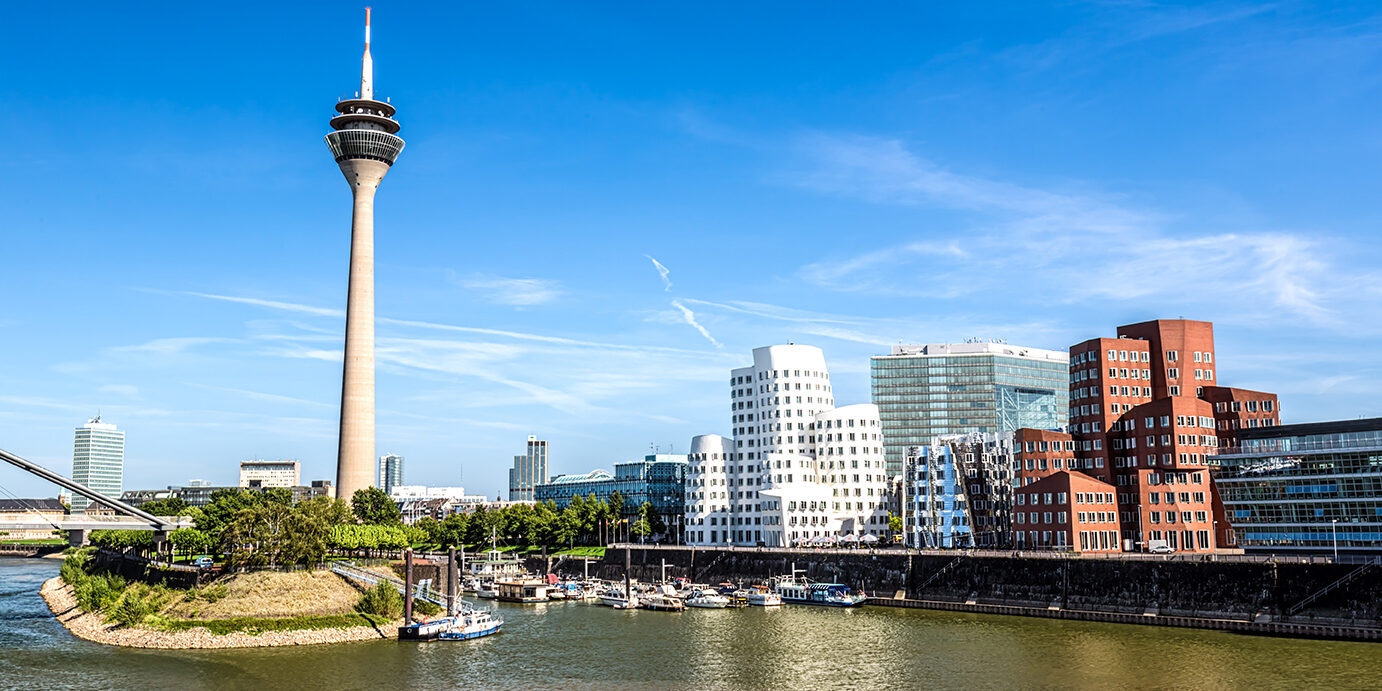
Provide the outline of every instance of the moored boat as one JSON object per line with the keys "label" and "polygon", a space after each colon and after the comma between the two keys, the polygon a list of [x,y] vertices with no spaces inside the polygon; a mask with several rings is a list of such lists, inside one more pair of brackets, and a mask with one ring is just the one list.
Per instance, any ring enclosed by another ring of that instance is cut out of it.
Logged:
{"label": "moored boat", "polygon": [[841,607],[862,605],[867,598],[862,592],[854,592],[847,585],[836,583],[815,583],[803,578],[797,577],[795,568],[792,575],[779,577],[774,581],[773,591],[780,597],[782,602],[793,604],[808,604]]}
{"label": "moored boat", "polygon": [[743,592],[748,605],[769,607],[772,606],[780,606],[783,602],[782,597],[765,585],[756,585]]}
{"label": "moored boat", "polygon": [[712,589],[707,588],[692,593],[684,601],[685,607],[704,608],[725,608],[729,606],[731,598],[720,594],[716,591]]}
{"label": "moored boat", "polygon": [[638,600],[639,604],[642,608],[657,611],[679,612],[685,610],[686,606],[679,598],[661,593],[657,593]]}

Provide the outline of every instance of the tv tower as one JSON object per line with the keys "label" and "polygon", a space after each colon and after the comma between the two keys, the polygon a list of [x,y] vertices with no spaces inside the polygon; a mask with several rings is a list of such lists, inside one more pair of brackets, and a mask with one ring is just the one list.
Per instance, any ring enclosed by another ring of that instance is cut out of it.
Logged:
{"label": "tv tower", "polygon": [[349,501],[356,490],[374,486],[375,413],[374,330],[374,243],[373,235],[374,199],[378,186],[403,148],[405,142],[396,135],[401,126],[393,119],[395,108],[388,103],[375,100],[373,92],[373,68],[370,50],[370,9],[366,8],[365,43],[359,92],[355,98],[338,101],[336,108],[338,114],[329,121],[334,131],[326,135],[325,141],[350,186],[353,197],[353,210],[336,487],[338,497]]}

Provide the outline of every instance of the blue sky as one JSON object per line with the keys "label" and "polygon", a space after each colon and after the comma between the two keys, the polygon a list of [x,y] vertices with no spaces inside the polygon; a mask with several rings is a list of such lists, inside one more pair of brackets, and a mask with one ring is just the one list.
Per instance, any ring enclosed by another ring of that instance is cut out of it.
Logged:
{"label": "blue sky", "polygon": [[[377,198],[378,450],[406,455],[408,482],[458,485],[494,496],[530,432],[551,440],[553,472],[580,472],[644,455],[653,443],[683,453],[694,434],[728,431],[726,377],[757,346],[795,340],[825,349],[841,405],[868,400],[867,359],[894,344],[985,337],[1051,349],[1114,332],[1117,324],[1175,316],[1215,321],[1222,383],[1279,392],[1286,422],[1382,415],[1382,272],[1377,239],[1382,128],[1382,15],[1375,4],[939,3],[604,3],[378,3],[373,6],[376,94],[395,103],[408,145]],[[81,11],[39,3],[8,8],[0,118],[10,135],[0,172],[5,274],[0,321],[0,447],[68,472],[72,429],[99,410],[128,433],[126,488],[158,487],[198,477],[231,484],[239,458],[301,458],[306,478],[333,478],[350,196],[322,141],[335,99],[357,90],[362,11],[342,4],[84,6]],[[33,496],[50,490],[17,471],[0,471],[0,487]]]}

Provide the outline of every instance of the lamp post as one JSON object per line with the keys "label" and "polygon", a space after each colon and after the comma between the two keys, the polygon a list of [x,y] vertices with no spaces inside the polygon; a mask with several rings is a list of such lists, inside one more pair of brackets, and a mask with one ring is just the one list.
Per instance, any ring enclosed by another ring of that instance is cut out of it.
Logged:
{"label": "lamp post", "polygon": [[1337,562],[1338,558],[1337,524],[1337,519],[1331,519],[1332,526],[1333,542],[1334,561]]}

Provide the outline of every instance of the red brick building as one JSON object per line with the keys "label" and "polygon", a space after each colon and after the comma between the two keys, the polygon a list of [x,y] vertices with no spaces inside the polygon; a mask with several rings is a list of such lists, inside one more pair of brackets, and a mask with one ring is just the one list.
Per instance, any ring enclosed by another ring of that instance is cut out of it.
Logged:
{"label": "red brick building", "polygon": [[[1212,323],[1179,319],[1152,321],[1118,327],[1117,338],[1094,338],[1070,347],[1070,436],[1074,458],[1061,459],[1064,468],[1113,486],[1116,496],[1116,526],[1125,549],[1141,551],[1157,540],[1178,551],[1209,551],[1229,544],[1230,530],[1210,476],[1218,448],[1235,445],[1239,429],[1277,425],[1280,409],[1275,394],[1219,386]],[[1017,434],[1017,485],[1025,489],[1056,473],[1054,447],[1059,433],[1021,429]]]}
{"label": "red brick building", "polygon": [[1115,552],[1121,550],[1115,487],[1079,472],[1059,470],[1014,491],[1013,542],[1016,549],[1060,549],[1078,552]]}

